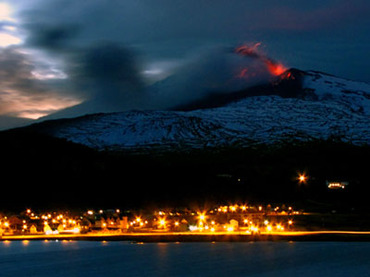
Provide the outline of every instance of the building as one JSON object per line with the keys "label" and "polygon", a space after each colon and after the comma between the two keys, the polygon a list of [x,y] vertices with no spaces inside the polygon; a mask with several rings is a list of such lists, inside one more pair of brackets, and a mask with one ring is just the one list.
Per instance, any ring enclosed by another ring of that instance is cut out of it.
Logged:
{"label": "building", "polygon": [[328,189],[345,189],[348,185],[350,183],[343,181],[336,181],[330,182],[328,181],[326,182]]}

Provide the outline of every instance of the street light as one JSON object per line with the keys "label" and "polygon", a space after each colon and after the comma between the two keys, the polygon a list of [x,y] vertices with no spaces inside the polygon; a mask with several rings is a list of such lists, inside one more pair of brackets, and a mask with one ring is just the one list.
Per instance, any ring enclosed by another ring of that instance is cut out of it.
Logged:
{"label": "street light", "polygon": [[298,178],[299,183],[306,183],[308,178],[306,174],[305,173],[301,173],[299,174],[297,180]]}

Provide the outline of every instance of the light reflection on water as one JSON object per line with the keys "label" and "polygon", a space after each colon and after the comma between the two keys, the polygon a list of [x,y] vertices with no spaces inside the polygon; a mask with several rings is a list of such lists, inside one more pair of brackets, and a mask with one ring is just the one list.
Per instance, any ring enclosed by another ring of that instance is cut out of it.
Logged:
{"label": "light reflection on water", "polygon": [[278,276],[368,276],[370,255],[370,243],[364,242],[359,243],[331,242],[274,242],[226,243],[137,243],[104,241],[100,242],[56,240],[44,241],[0,241],[0,276],[28,276],[47,277],[60,276],[98,277],[124,276]]}

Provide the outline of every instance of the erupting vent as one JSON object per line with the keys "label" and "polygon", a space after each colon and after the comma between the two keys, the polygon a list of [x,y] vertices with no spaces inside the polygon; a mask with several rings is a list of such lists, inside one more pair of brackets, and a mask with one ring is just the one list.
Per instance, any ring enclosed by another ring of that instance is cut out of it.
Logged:
{"label": "erupting vent", "polygon": [[[244,56],[261,60],[266,66],[270,74],[274,76],[278,76],[284,73],[287,69],[284,65],[280,63],[275,61],[259,51],[258,47],[262,44],[260,42],[254,44],[250,46],[246,44],[238,47],[233,51],[238,54]],[[243,68],[240,73],[239,77],[246,77],[248,72],[248,68]]]}

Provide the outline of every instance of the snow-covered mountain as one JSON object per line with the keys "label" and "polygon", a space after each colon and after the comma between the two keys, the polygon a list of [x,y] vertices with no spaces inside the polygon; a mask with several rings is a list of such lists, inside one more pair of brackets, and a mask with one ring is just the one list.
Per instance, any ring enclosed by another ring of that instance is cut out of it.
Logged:
{"label": "snow-covered mountain", "polygon": [[370,84],[351,81],[315,71],[302,71],[291,69],[286,72],[270,83],[234,93],[221,94],[218,100],[207,106],[210,99],[204,99],[187,108],[181,110],[161,111],[132,111],[117,113],[88,115],[83,117],[45,122],[31,127],[50,135],[100,150],[179,149],[231,146],[247,146],[263,143],[269,144],[294,140],[306,141],[314,139],[338,139],[358,145],[365,144],[370,144]]}

